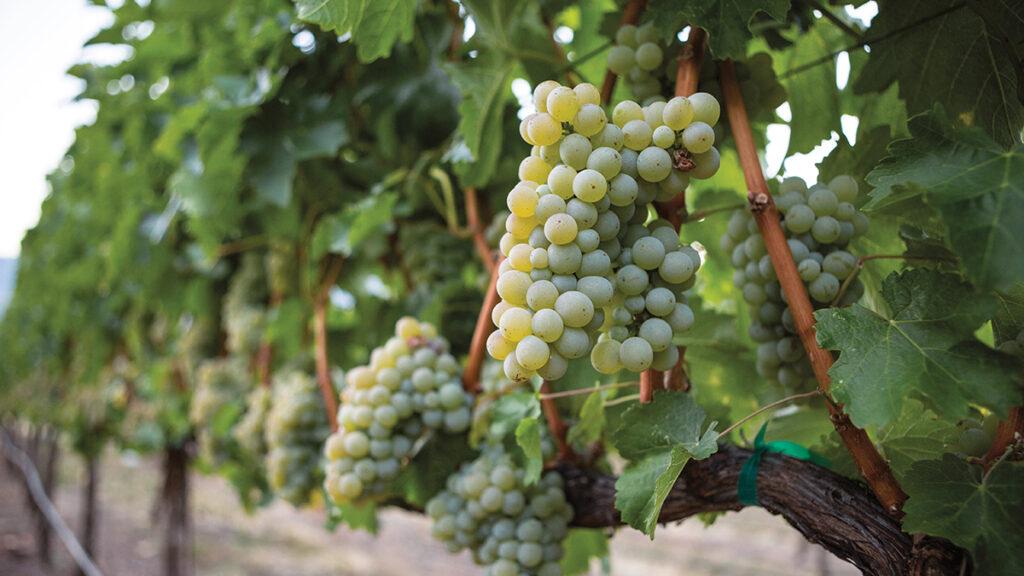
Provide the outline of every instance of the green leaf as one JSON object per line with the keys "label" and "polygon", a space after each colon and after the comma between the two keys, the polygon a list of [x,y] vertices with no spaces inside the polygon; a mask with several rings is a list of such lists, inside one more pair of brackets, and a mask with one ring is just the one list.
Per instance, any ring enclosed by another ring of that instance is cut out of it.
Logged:
{"label": "green leaf", "polygon": [[314,234],[312,256],[317,259],[328,253],[340,254],[346,256],[352,255],[363,242],[382,229],[388,229],[393,225],[395,205],[398,197],[396,193],[383,193],[365,198],[343,210],[340,214],[336,214],[322,218]]}
{"label": "green leaf", "polygon": [[[834,59],[791,76],[785,81],[785,85],[792,114],[789,153],[808,153],[824,139],[829,138],[832,132],[841,133],[840,118],[840,97],[835,84],[836,73]],[[793,47],[787,52],[789,56],[787,68],[791,69],[829,54],[848,41],[836,27],[819,24],[806,31],[798,34]]]}
{"label": "green leaf", "polygon": [[296,0],[297,10],[299,19],[316,24],[325,30],[334,32],[339,36],[352,32],[353,42],[357,45],[359,59],[363,62],[369,62],[389,55],[395,42],[408,42],[412,39],[414,18],[417,4],[415,0]]}
{"label": "green leaf", "polygon": [[616,482],[616,506],[626,523],[652,537],[662,505],[684,466],[691,458],[704,459],[717,451],[717,434],[712,423],[705,432],[701,433],[706,414],[690,395],[682,392],[666,392],[656,395],[653,403],[633,405],[623,415],[619,426],[611,439],[622,456],[632,461]]}
{"label": "green leaf", "polygon": [[673,0],[651,0],[645,13],[645,20],[653,21],[665,38],[672,37],[687,24],[697,25],[707,30],[709,45],[717,58],[728,58],[741,59],[746,56],[747,43],[752,39],[750,25],[755,15],[762,12],[780,22],[785,21],[790,5],[790,0],[693,0],[686,2],[677,2]]}
{"label": "green leaf", "polygon": [[517,430],[520,422],[526,419],[536,419],[541,413],[539,401],[534,393],[525,391],[518,391],[501,396],[494,404],[491,413],[491,419],[489,431],[489,438],[496,440],[500,440],[508,434]]}
{"label": "green leaf", "polygon": [[870,58],[853,86],[858,93],[881,92],[896,81],[910,114],[927,111],[939,102],[963,125],[981,127],[1004,147],[1019,143],[1021,126],[1024,122],[1024,108],[1018,96],[1018,82],[1012,57],[1000,39],[989,32],[982,19],[966,4],[957,0],[904,0],[881,2],[879,14],[872,23],[869,36],[886,40],[871,43]]}
{"label": "green leaf", "polygon": [[586,447],[600,439],[605,426],[604,403],[604,395],[598,390],[588,395],[579,414],[577,421],[568,431],[567,440],[571,445],[578,447]]}
{"label": "green leaf", "polygon": [[543,469],[543,458],[541,444],[540,424],[536,418],[528,418],[520,421],[516,428],[515,435],[517,445],[521,448],[526,459],[525,472],[523,482],[527,485],[533,485],[539,480]]}
{"label": "green leaf", "polygon": [[960,256],[971,280],[981,288],[1004,288],[1024,278],[1024,251],[1017,235],[1024,226],[1024,145],[1005,152],[978,129],[957,128],[947,121],[940,108],[910,120],[910,128],[913,138],[895,142],[890,148],[890,154],[868,176],[868,182],[875,188],[865,209],[887,212],[901,212],[905,203],[922,194],[926,203],[937,209],[944,221],[951,247]]}
{"label": "green leaf", "polygon": [[947,421],[942,420],[919,401],[911,399],[904,402],[903,409],[899,417],[877,436],[877,444],[881,445],[884,453],[898,479],[902,479],[910,470],[913,464],[918,461],[940,458],[946,447],[956,439],[956,426]]}
{"label": "green leaf", "polygon": [[818,339],[823,347],[842,352],[830,371],[833,396],[845,404],[853,422],[859,426],[885,426],[899,414],[906,397],[915,396],[944,416],[960,417],[966,413],[969,402],[983,405],[1004,414],[1011,405],[1020,403],[1021,395],[1013,364],[1008,358],[986,347],[974,338],[974,331],[992,315],[992,300],[972,292],[971,288],[955,276],[924,269],[892,274],[884,281],[881,292],[892,312],[886,317],[857,304],[848,308],[820,310],[816,314]]}
{"label": "green leaf", "polygon": [[592,529],[574,528],[569,530],[568,534],[563,543],[564,555],[561,561],[562,573],[566,576],[572,576],[589,573],[591,561],[593,559],[606,559],[609,553],[608,538],[604,531],[599,529]]}
{"label": "green leaf", "polygon": [[493,175],[502,149],[502,123],[515,62],[504,58],[492,51],[486,51],[470,62],[449,65],[445,68],[453,82],[463,94],[458,108],[460,117],[458,130],[470,157],[456,163],[464,186],[485,186]]}
{"label": "green leaf", "polygon": [[997,304],[996,313],[992,320],[994,336],[997,344],[1017,338],[1024,329],[1024,283],[1018,283],[1004,292],[997,292],[995,296]]}
{"label": "green leaf", "polygon": [[971,464],[954,455],[946,454],[942,459],[916,462],[902,485],[909,497],[904,507],[905,516],[902,527],[908,532],[920,532],[945,538],[957,545],[971,550],[974,557],[976,573],[991,576],[1016,576],[1024,564],[1024,464],[1005,461],[999,463],[986,474],[982,468]]}
{"label": "green leaf", "polygon": [[676,446],[670,449],[655,453],[629,465],[617,480],[615,506],[620,512],[624,522],[647,535],[653,540],[659,514],[663,503],[686,463],[691,459],[691,455],[681,446]]}

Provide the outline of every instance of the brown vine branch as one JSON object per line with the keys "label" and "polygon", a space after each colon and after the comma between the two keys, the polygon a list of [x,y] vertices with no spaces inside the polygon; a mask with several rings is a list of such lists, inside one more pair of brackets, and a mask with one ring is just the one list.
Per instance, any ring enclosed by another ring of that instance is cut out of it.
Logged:
{"label": "brown vine branch", "polygon": [[[966,553],[946,541],[925,537],[916,542],[902,531],[898,520],[888,514],[870,492],[859,483],[811,463],[775,454],[765,454],[757,478],[759,503],[770,513],[781,516],[808,540],[821,545],[833,554],[873,576],[897,576],[914,574],[961,575]],[[676,522],[701,513],[735,511],[743,507],[736,496],[740,473],[751,454],[750,450],[725,444],[710,458],[688,463],[665,500],[659,516],[659,523]],[[601,528],[622,525],[622,520],[614,505],[616,478],[594,470],[567,463],[558,468],[565,479],[567,498],[575,510],[573,524],[580,527]]]}
{"label": "brown vine branch", "polygon": [[450,61],[455,62],[460,60],[460,55],[459,51],[461,47],[464,28],[464,23],[459,14],[460,6],[453,1],[449,3],[449,20],[452,26],[452,31],[449,44],[448,55]]}
{"label": "brown vine branch", "polygon": [[982,462],[987,471],[996,462],[1005,455],[1006,451],[1014,444],[1024,438],[1024,409],[1018,406],[1011,409],[1007,420],[1000,422],[997,428],[993,444],[983,458]]}
{"label": "brown vine branch", "polygon": [[464,194],[467,216],[467,225],[472,236],[475,248],[485,268],[489,273],[493,271],[495,264],[493,253],[485,238],[484,229],[481,221],[480,214],[479,201],[476,188],[467,186],[464,190]]}
{"label": "brown vine branch", "polygon": [[330,260],[324,273],[314,305],[316,364],[317,380],[321,391],[328,420],[332,431],[337,431],[338,427],[337,418],[338,402],[329,371],[327,328],[327,307],[330,289],[336,282],[341,271],[344,259],[334,255]]}
{"label": "brown vine branch", "polygon": [[641,372],[639,382],[639,399],[641,403],[646,404],[653,401],[654,385],[655,382],[661,382],[660,373],[652,368]]}
{"label": "brown vine branch", "polygon": [[470,346],[469,354],[463,376],[464,389],[471,394],[476,394],[480,391],[479,381],[483,363],[487,353],[486,348],[486,342],[494,327],[491,317],[492,311],[500,300],[497,290],[497,282],[499,274],[500,260],[494,263],[484,301],[478,316]]}
{"label": "brown vine branch", "polygon": [[906,498],[887,463],[878,452],[865,431],[854,426],[842,411],[830,398],[830,378],[828,372],[833,362],[832,354],[818,346],[815,335],[813,309],[805,287],[799,275],[779,220],[779,216],[763,174],[733,62],[725,59],[720,65],[720,79],[725,99],[725,107],[748,190],[748,201],[793,317],[797,332],[805,349],[831,417],[832,422],[863,476],[889,513],[897,514]]}
{"label": "brown vine branch", "polygon": [[[627,25],[636,25],[639,21],[641,14],[646,6],[647,0],[630,0],[624,9],[620,23],[620,27]],[[607,70],[601,89],[601,102],[607,105],[611,100],[617,77],[611,70]]]}
{"label": "brown vine branch", "polygon": [[559,462],[575,459],[575,455],[572,449],[567,442],[567,435],[568,427],[559,413],[555,399],[551,395],[551,385],[546,379],[542,384],[540,390],[540,400],[543,414],[544,414],[549,430],[554,438],[557,449],[557,458]]}
{"label": "brown vine branch", "polygon": [[687,348],[683,346],[678,346],[679,356],[676,363],[671,370],[664,373],[664,380],[663,384],[665,389],[669,390],[689,392],[691,384],[686,372],[685,355]]}

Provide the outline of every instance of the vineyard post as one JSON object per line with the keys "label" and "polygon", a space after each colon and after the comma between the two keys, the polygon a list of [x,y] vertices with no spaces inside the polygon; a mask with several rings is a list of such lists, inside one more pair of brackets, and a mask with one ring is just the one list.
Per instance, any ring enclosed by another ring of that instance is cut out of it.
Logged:
{"label": "vineyard post", "polygon": [[816,341],[813,311],[806,289],[799,275],[779,220],[779,216],[761,168],[741,91],[736,76],[734,62],[725,59],[720,65],[720,79],[725,99],[725,105],[732,133],[748,190],[748,202],[794,319],[796,329],[807,354],[834,426],[854,460],[860,472],[886,510],[898,516],[906,495],[900,487],[887,463],[879,453],[865,431],[854,426],[847,415],[831,399],[829,370],[833,362],[831,353],[821,348]]}

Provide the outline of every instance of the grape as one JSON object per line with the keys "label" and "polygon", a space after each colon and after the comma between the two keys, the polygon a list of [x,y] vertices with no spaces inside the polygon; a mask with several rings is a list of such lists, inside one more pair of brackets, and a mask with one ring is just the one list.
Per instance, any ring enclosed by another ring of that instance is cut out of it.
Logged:
{"label": "grape", "polygon": [[600,92],[593,84],[587,83],[581,83],[576,85],[573,89],[577,97],[577,101],[581,105],[587,104],[600,105]]}
{"label": "grape", "polygon": [[573,126],[578,133],[589,138],[597,134],[603,129],[607,122],[607,118],[604,111],[600,106],[593,104],[584,104],[579,110],[573,120]]}
{"label": "grape", "polygon": [[[581,170],[586,168],[587,161],[592,150],[592,144],[588,138],[579,134],[568,134],[562,141],[559,147],[559,156],[564,164],[576,170]],[[561,197],[568,199],[565,195]]]}
{"label": "grape", "polygon": [[613,206],[631,206],[636,199],[638,194],[638,186],[636,180],[628,174],[624,173],[620,173],[609,181],[608,196]]}
{"label": "grape", "polygon": [[548,218],[544,225],[544,235],[547,240],[556,245],[563,245],[571,243],[576,239],[578,232],[577,220],[568,214],[555,214]]}
{"label": "grape", "polygon": [[575,241],[582,251],[586,253],[593,251],[599,247],[601,240],[600,235],[595,229],[591,228],[579,232]]}
{"label": "grape", "polygon": [[694,315],[692,309],[685,304],[677,303],[671,314],[665,318],[675,332],[685,332],[694,324]]}
{"label": "grape", "polygon": [[532,282],[528,274],[524,272],[516,270],[509,270],[500,274],[496,287],[499,294],[503,300],[515,305],[520,306],[526,304],[526,293]]}
{"label": "grape", "polygon": [[823,216],[816,219],[812,226],[811,233],[815,241],[824,244],[832,243],[839,239],[840,233],[840,225],[838,221],[830,216]]}
{"label": "grape", "polygon": [[523,308],[514,307],[508,309],[501,317],[499,321],[499,327],[503,336],[511,342],[517,343],[530,334],[532,317],[531,313]]}
{"label": "grape", "polygon": [[632,101],[627,100],[617,104],[613,110],[612,116],[614,124],[622,128],[629,122],[635,120],[642,121],[644,118],[643,111],[640,105]]}
{"label": "grape", "polygon": [[669,148],[675,143],[676,135],[674,131],[667,126],[663,125],[654,129],[652,136],[653,143],[660,148]]}
{"label": "grape", "polygon": [[992,443],[991,437],[981,428],[967,428],[960,433],[957,444],[959,451],[968,456],[975,457],[981,457],[985,455]]}
{"label": "grape", "polygon": [[515,246],[509,251],[508,260],[514,270],[522,272],[528,272],[532,270],[532,265],[530,261],[530,257],[532,249],[528,244],[520,244]]}
{"label": "grape", "polygon": [[828,188],[836,194],[840,202],[853,203],[857,196],[858,192],[858,185],[856,180],[849,176],[845,175],[840,175],[832,179],[828,184]]}
{"label": "grape", "polygon": [[665,125],[674,131],[680,131],[690,124],[694,116],[693,104],[685,97],[677,96],[667,102],[662,112],[662,118]]}
{"label": "grape", "polygon": [[705,123],[710,126],[717,124],[720,114],[720,104],[712,95],[704,92],[697,92],[688,98],[693,110],[693,121]]}
{"label": "grape", "polygon": [[593,203],[604,197],[607,192],[608,184],[604,175],[596,170],[587,168],[578,173],[573,181],[573,192],[576,197],[585,202]]}
{"label": "grape", "polygon": [[591,171],[596,171],[606,179],[610,180],[620,173],[621,167],[621,156],[615,149],[608,147],[599,147],[592,152],[587,162],[587,168]]}
{"label": "grape", "polygon": [[573,328],[569,327],[565,328],[561,336],[554,344],[556,350],[559,354],[568,359],[574,359],[586,355],[590,348],[590,339],[586,332],[578,328]]}
{"label": "grape", "polygon": [[709,124],[697,121],[692,123],[682,131],[682,142],[686,149],[695,154],[706,152],[712,148],[715,140],[714,130]]}
{"label": "grape", "polygon": [[649,282],[647,273],[638,266],[630,264],[619,269],[616,275],[616,286],[619,291],[626,295],[637,295],[642,293],[647,287]]}
{"label": "grape", "polygon": [[714,146],[706,152],[693,154],[694,168],[688,172],[689,177],[699,179],[706,179],[716,174],[720,166],[721,159],[719,151]]}
{"label": "grape", "polygon": [[556,274],[572,274],[579,270],[582,260],[582,253],[579,247],[574,244],[569,244],[565,245],[553,245],[548,248],[549,267],[552,272]]}
{"label": "grape", "polygon": [[560,123],[548,113],[538,113],[531,118],[527,126],[527,131],[533,144],[543,146],[553,144],[558,141],[562,133],[562,129]]}
{"label": "grape", "polygon": [[566,326],[574,328],[581,328],[589,323],[593,317],[594,313],[594,307],[592,302],[584,293],[577,291],[570,291],[560,295],[556,300],[554,309],[562,318]]}
{"label": "grape", "polygon": [[807,203],[818,217],[833,215],[836,211],[838,206],[838,200],[835,194],[829,189],[822,187],[816,187],[808,197]]}
{"label": "grape", "polygon": [[[491,333],[486,342],[486,347],[490,356],[498,360],[504,360],[509,354],[513,352],[515,348],[515,344],[506,339],[499,330]],[[533,321],[536,322],[536,315]]]}
{"label": "grape", "polygon": [[560,84],[553,80],[547,80],[538,84],[535,88],[533,94],[533,102],[538,111],[542,113],[547,112],[546,103],[547,98],[551,91],[560,86]]}
{"label": "grape", "polygon": [[645,339],[638,337],[630,337],[621,344],[620,351],[620,360],[623,366],[628,369],[635,372],[641,372],[649,368],[653,360],[653,350],[651,346]]}
{"label": "grape", "polygon": [[650,71],[661,65],[663,56],[661,48],[653,42],[647,42],[642,44],[637,48],[634,56],[636,65],[643,70]]}
{"label": "grape", "polygon": [[536,336],[531,335],[526,337],[517,344],[516,349],[516,359],[523,368],[534,371],[545,365],[550,355],[549,345]]}
{"label": "grape", "polygon": [[653,351],[661,351],[667,348],[671,342],[673,333],[672,327],[666,321],[659,318],[649,318],[641,324],[638,335],[649,343]]}
{"label": "grape", "polygon": [[798,273],[804,282],[811,282],[818,278],[821,272],[821,265],[816,261],[812,259],[807,259],[800,262],[798,266]]}
{"label": "grape", "polygon": [[611,261],[607,254],[600,250],[596,250],[583,255],[579,269],[577,271],[577,275],[596,276],[602,275],[608,273],[611,269]]}
{"label": "grape", "polygon": [[634,264],[645,270],[652,270],[659,267],[665,258],[665,248],[661,241],[651,235],[640,239],[635,242],[632,247],[632,253]]}
{"label": "grape", "polygon": [[676,284],[681,284],[687,282],[693,275],[697,267],[693,259],[687,254],[681,251],[677,251],[666,254],[658,269],[660,276],[667,281]]}
{"label": "grape", "polygon": [[552,308],[559,294],[557,287],[552,282],[545,280],[535,282],[528,288],[526,296],[526,301],[530,308],[536,311],[548,308]]}
{"label": "grape", "polygon": [[618,75],[627,75],[636,63],[635,51],[627,46],[619,45],[614,47],[609,51],[608,58],[608,69]]}
{"label": "grape", "polygon": [[294,505],[301,505],[308,502],[321,479],[321,469],[318,464],[320,450],[330,432],[322,407],[318,383],[314,378],[300,370],[289,370],[275,375],[273,395],[266,423],[265,438],[268,449],[266,456],[267,475],[272,489],[283,498]]}
{"label": "grape", "polygon": [[825,304],[830,303],[836,296],[840,287],[839,280],[834,275],[824,272],[819,275],[808,287],[809,292],[812,298],[818,302]]}
{"label": "grape", "polygon": [[[532,333],[545,342],[552,343],[560,338],[564,330],[564,323],[561,316],[552,308],[546,308],[537,311],[534,315],[531,322]],[[497,359],[504,359],[496,356],[492,354]],[[494,334],[500,334],[498,331]]]}
{"label": "grape", "polygon": [[580,106],[577,96],[572,88],[562,86],[558,86],[549,93],[546,99],[547,112],[556,120],[560,122],[569,122],[574,118]]}
{"label": "grape", "polygon": [[641,178],[650,182],[659,182],[667,178],[672,169],[672,161],[668,152],[661,148],[652,146],[644,149],[640,152],[637,161],[637,169]]}
{"label": "grape", "polygon": [[206,359],[197,367],[196,386],[190,407],[189,419],[196,429],[198,437],[201,457],[207,462],[216,465],[227,461],[231,456],[229,438],[219,431],[223,429],[222,422],[218,421],[218,415],[232,411],[239,415],[244,407],[240,403],[243,397],[253,385],[252,378],[248,375],[246,367],[242,362],[233,358]]}
{"label": "grape", "polygon": [[623,134],[621,128],[614,124],[606,124],[600,133],[591,138],[591,142],[595,148],[605,147],[617,150],[621,148],[623,144]]}
{"label": "grape", "polygon": [[639,152],[651,144],[653,132],[651,128],[643,119],[629,120],[622,128],[624,146],[630,149]]}
{"label": "grape", "polygon": [[[574,180],[577,175],[577,171],[573,168],[564,164],[558,164],[552,168],[548,175],[547,184],[551,191],[560,198],[564,200],[567,200],[573,197],[572,186]],[[523,216],[528,216],[532,214],[523,214]]]}
{"label": "grape", "polygon": [[575,219],[579,228],[591,228],[596,224],[598,217],[598,211],[594,205],[588,202],[575,198],[567,202],[567,213]]}
{"label": "grape", "polygon": [[602,307],[607,306],[611,303],[614,296],[614,285],[606,278],[602,276],[586,276],[578,280],[577,285],[577,289],[588,297],[595,307]]}
{"label": "grape", "polygon": [[816,220],[813,210],[804,204],[800,204],[792,207],[787,211],[785,220],[786,228],[791,232],[798,234],[810,231]]}
{"label": "grape", "polygon": [[592,364],[597,371],[604,374],[613,374],[619,371],[622,367],[619,357],[621,344],[615,340],[609,339],[599,341],[591,352],[591,360]]}
{"label": "grape", "polygon": [[567,204],[565,200],[552,193],[539,197],[535,216],[540,221],[544,221],[555,214],[562,213],[567,209]]}

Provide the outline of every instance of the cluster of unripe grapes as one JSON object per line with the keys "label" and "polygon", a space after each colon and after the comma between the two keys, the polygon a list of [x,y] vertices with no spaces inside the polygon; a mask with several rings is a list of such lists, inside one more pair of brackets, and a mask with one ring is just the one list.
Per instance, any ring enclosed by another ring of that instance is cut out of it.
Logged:
{"label": "cluster of unripe grapes", "polygon": [[383,492],[388,482],[397,476],[404,461],[411,456],[416,442],[427,431],[458,433],[466,431],[471,423],[471,399],[461,386],[459,362],[448,352],[448,341],[438,336],[434,326],[406,317],[398,321],[394,337],[372,352],[370,364],[352,369],[346,375],[346,385],[341,395],[342,403],[338,413],[338,431],[329,437],[323,451],[328,459],[325,487],[333,501],[340,503]]}
{"label": "cluster of unripe grapes", "polygon": [[981,420],[974,418],[968,418],[959,423],[959,432],[954,448],[956,452],[965,456],[977,458],[984,457],[993,444],[1000,419],[994,414],[989,414]]}
{"label": "cluster of unripe grapes", "polygon": [[263,255],[251,252],[243,255],[239,268],[232,278],[223,302],[224,329],[227,335],[227,348],[232,354],[247,355],[254,353],[260,345],[266,320],[266,301],[268,277],[265,272]]}
{"label": "cluster of unripe grapes", "polygon": [[500,445],[487,447],[475,461],[464,464],[460,470],[448,478],[447,488],[428,502],[426,512],[432,520],[432,535],[445,543],[450,552],[455,553],[465,549],[471,550],[475,563],[485,567],[487,576],[559,576],[562,572],[559,562],[563,554],[563,544],[573,512],[565,497],[562,478],[557,472],[547,472],[536,484],[524,484],[524,472]]}
{"label": "cluster of unripe grapes", "polygon": [[[826,185],[817,183],[809,188],[800,178],[789,178],[781,183],[776,203],[789,247],[815,308],[829,307],[839,297],[836,304],[843,306],[856,302],[863,294],[863,285],[855,278],[839,298],[841,285],[856,269],[858,259],[846,249],[850,241],[866,232],[869,219],[853,205],[859,192],[855,179],[844,175],[833,179]],[[726,234],[721,239],[721,250],[731,253],[734,285],[742,290],[743,298],[751,306],[752,320],[749,330],[751,338],[757,343],[757,370],[761,376],[775,380],[788,387],[798,387],[813,378],[812,372],[762,237],[751,214],[745,210],[738,210],[732,214]]]}
{"label": "cluster of unripe grapes", "polygon": [[671,344],[673,335],[689,328],[694,320],[683,293],[693,285],[701,260],[695,249],[681,243],[677,231],[666,220],[650,220],[651,202],[673,200],[686,189],[690,178],[708,178],[719,169],[713,127],[720,115],[719,103],[704,93],[641,105],[633,101],[619,102],[608,119],[595,87],[585,83],[569,88],[547,80],[536,87],[533,98],[538,112],[523,119],[519,132],[534,151],[520,163],[519,182],[506,197],[510,213],[499,246],[506,258],[501,265],[497,286],[501,300],[491,316],[497,328],[486,343],[490,356],[503,361],[506,377],[517,382],[537,375],[552,381],[564,375],[569,360],[590,354],[596,369],[610,374],[624,368],[637,372],[650,368],[667,369],[674,365],[679,353]]}
{"label": "cluster of unripe grapes", "polygon": [[648,23],[638,27],[634,25],[625,25],[616,30],[615,45],[609,51],[607,58],[607,68],[623,79],[636,99],[642,101],[661,94],[662,90],[661,79],[665,74],[665,64],[667,60],[674,71],[674,62],[664,57],[668,48],[661,42],[652,23]]}
{"label": "cluster of unripe grapes", "polygon": [[231,357],[206,360],[200,364],[196,376],[196,384],[190,406],[190,420],[197,432],[201,456],[207,461],[214,464],[220,463],[229,456],[226,442],[230,440],[226,434],[217,432],[216,428],[230,423],[220,422],[230,410],[234,408],[252,385],[252,380],[247,371],[244,362]]}
{"label": "cluster of unripe grapes", "polygon": [[287,501],[297,506],[307,503],[321,480],[320,449],[330,431],[323,408],[323,402],[316,379],[301,370],[289,369],[275,376],[273,395],[265,427],[267,448],[266,465],[269,483],[276,493]]}
{"label": "cluster of unripe grapes", "polygon": [[265,431],[265,427],[272,403],[272,390],[268,387],[260,386],[249,393],[246,399],[246,406],[244,415],[232,430],[232,436],[244,453],[254,460],[261,461],[266,455],[268,451]]}

